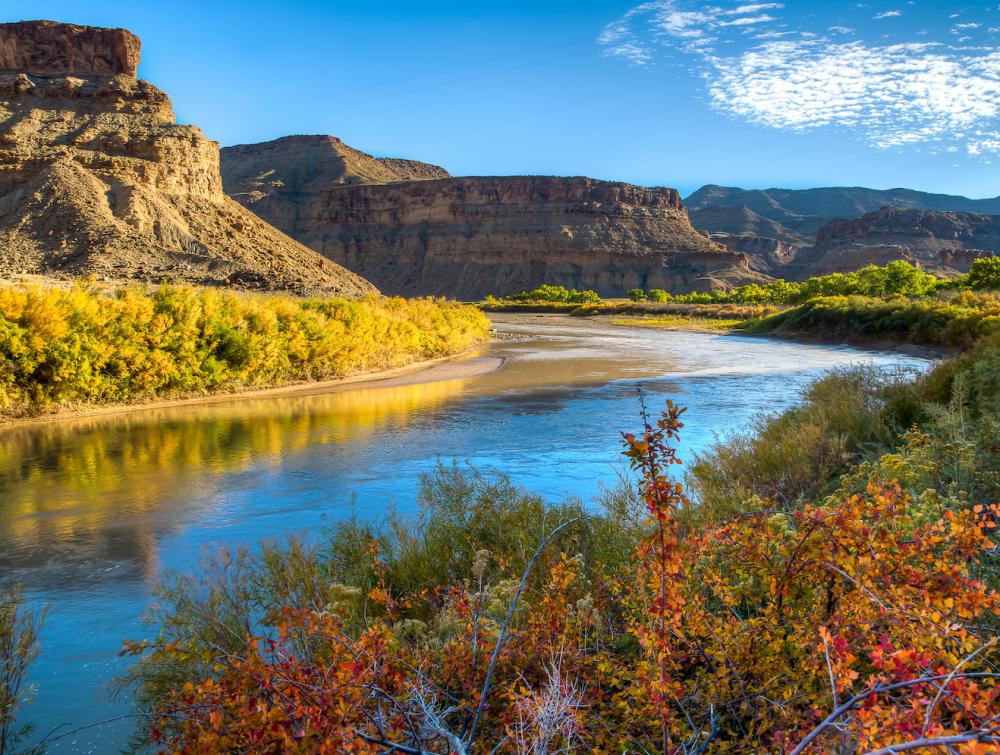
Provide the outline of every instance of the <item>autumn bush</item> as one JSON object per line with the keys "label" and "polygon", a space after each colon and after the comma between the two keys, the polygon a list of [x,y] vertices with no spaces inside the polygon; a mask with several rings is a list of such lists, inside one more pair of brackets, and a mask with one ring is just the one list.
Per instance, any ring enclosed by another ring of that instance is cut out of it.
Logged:
{"label": "autumn bush", "polygon": [[0,414],[13,417],[72,405],[138,401],[337,377],[404,365],[413,361],[461,352],[483,340],[489,327],[486,318],[473,308],[438,299],[367,298],[362,300],[312,299],[242,294],[187,287],[127,288],[104,294],[81,285],[70,289],[10,286],[0,288]]}
{"label": "autumn bush", "polygon": [[792,505],[776,500],[692,526],[683,513],[694,507],[676,476],[683,410],[669,403],[662,417],[623,439],[636,484],[606,497],[603,508],[548,504],[504,479],[444,466],[425,480],[416,519],[393,519],[385,530],[353,520],[336,526],[321,543],[266,544],[258,553],[219,554],[198,576],[176,577],[161,586],[156,639],[127,648],[141,657],[128,681],[152,716],[147,735],[155,747],[180,752],[659,752],[871,752],[890,745],[913,748],[946,742],[957,752],[989,752],[997,743],[998,657],[992,623],[1000,613],[1000,595],[977,576],[984,559],[995,553],[996,508],[958,500],[934,512],[874,467],[844,485],[863,484],[863,490]]}

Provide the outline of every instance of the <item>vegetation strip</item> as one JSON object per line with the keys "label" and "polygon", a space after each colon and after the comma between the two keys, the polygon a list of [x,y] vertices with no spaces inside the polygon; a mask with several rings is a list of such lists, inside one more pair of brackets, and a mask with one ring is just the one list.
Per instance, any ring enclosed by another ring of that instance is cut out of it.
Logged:
{"label": "vegetation strip", "polygon": [[307,298],[238,294],[190,287],[130,288],[104,294],[81,286],[69,290],[9,285],[0,289],[0,361],[5,368],[0,375],[0,420],[81,407],[199,396],[339,378],[402,367],[415,362],[462,353],[487,339],[488,319],[472,307],[437,299],[366,298],[359,300]]}

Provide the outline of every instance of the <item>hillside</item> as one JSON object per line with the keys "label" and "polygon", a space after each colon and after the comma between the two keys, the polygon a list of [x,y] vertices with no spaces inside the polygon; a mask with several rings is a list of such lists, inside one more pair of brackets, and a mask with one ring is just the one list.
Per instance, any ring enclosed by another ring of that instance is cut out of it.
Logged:
{"label": "hillside", "polygon": [[223,182],[227,192],[234,197],[246,195],[254,201],[273,193],[292,194],[317,192],[332,186],[389,183],[400,181],[447,178],[450,174],[441,167],[418,161],[394,158],[377,158],[349,146],[335,137],[323,135],[295,135],[257,144],[248,144],[226,147],[221,150],[221,167]]}
{"label": "hillside", "polygon": [[719,233],[737,236],[764,237],[795,245],[806,245],[812,242],[810,238],[756,213],[744,206],[718,206],[697,210],[689,210],[689,216],[692,224],[696,229],[706,231],[712,234]]}
{"label": "hillside", "polygon": [[65,277],[92,275],[106,280],[179,281],[244,288],[355,295],[375,290],[366,281],[290,239],[227,197],[222,190],[217,143],[205,138],[196,127],[176,124],[168,96],[136,75],[141,41],[127,30],[86,27],[43,21],[0,24],[0,246],[0,278],[29,274]]}

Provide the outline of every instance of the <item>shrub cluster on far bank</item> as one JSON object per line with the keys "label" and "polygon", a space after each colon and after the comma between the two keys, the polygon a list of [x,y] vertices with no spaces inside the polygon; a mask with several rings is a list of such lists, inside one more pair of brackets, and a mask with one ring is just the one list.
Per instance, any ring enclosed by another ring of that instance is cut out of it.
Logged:
{"label": "shrub cluster on far bank", "polygon": [[628,315],[615,323],[635,326],[741,330],[752,333],[804,335],[861,342],[883,341],[963,348],[995,330],[1000,319],[1000,263],[1000,256],[976,260],[967,274],[942,280],[902,260],[882,266],[869,266],[855,272],[814,277],[800,282],[777,281],[766,285],[753,284],[728,291],[674,294],[661,290],[629,289],[626,301],[603,301],[595,293],[570,291],[560,286],[549,286],[503,298],[489,297],[478,305],[485,311],[539,311],[566,312],[576,315]]}
{"label": "shrub cluster on far bank", "polygon": [[[989,257],[976,260],[967,274],[945,279],[939,278],[905,261],[893,261],[884,266],[871,265],[851,273],[837,273],[809,278],[799,282],[779,280],[769,284],[751,284],[726,291],[695,292],[673,294],[661,289],[631,288],[625,296],[633,302],[692,304],[736,304],[789,306],[803,303],[817,297],[836,296],[858,296],[874,298],[908,297],[913,298],[929,297],[946,291],[979,290],[1000,290],[1000,257]],[[482,303],[487,309],[516,304],[598,304],[605,301],[593,291],[568,290],[561,286],[544,285],[535,289],[500,298],[490,296]]]}
{"label": "shrub cluster on far bank", "polygon": [[31,414],[72,405],[138,401],[339,377],[401,366],[412,362],[462,352],[484,339],[490,327],[484,315],[472,307],[437,299],[368,298],[361,300],[327,299],[251,295],[188,287],[130,288],[104,294],[81,286],[70,289],[10,286],[0,289],[0,417]]}
{"label": "shrub cluster on far bank", "polygon": [[747,325],[746,329],[753,333],[768,333],[815,334],[827,338],[860,341],[886,341],[941,346],[952,348],[966,347],[995,330],[1000,323],[1000,293],[963,291],[959,293],[923,299],[899,297],[886,299],[858,296],[831,296],[814,298],[796,307],[769,316]]}

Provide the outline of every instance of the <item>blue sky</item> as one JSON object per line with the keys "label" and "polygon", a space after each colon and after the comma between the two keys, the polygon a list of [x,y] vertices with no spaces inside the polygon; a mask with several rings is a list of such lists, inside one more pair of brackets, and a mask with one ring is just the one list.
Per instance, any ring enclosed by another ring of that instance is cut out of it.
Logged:
{"label": "blue sky", "polygon": [[130,28],[144,39],[140,75],[168,92],[180,121],[194,123],[223,144],[260,141],[292,133],[331,133],[368,152],[433,161],[460,175],[529,173],[583,175],[691,190],[707,182],[756,188],[860,185],[884,188],[899,186],[979,197],[1000,195],[1000,6],[998,2],[844,1],[658,0],[651,2],[387,2],[231,1],[4,0],[0,13],[4,20],[39,18]]}

